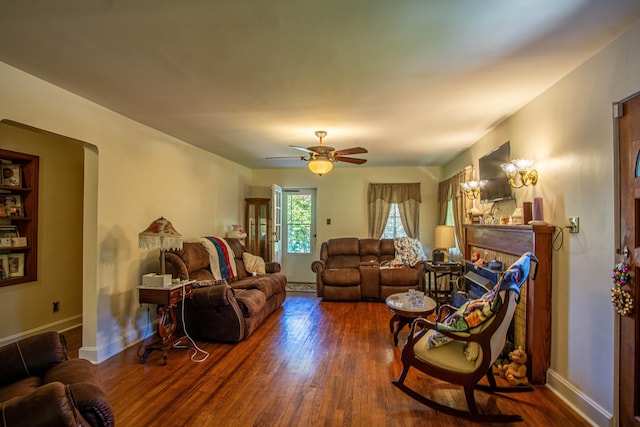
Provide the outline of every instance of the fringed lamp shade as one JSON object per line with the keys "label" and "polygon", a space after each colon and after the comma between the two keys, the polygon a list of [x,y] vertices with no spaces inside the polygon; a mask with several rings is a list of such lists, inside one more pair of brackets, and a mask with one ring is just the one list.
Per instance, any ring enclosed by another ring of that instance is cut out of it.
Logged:
{"label": "fringed lamp shade", "polygon": [[139,247],[146,249],[160,249],[161,253],[161,264],[162,274],[165,274],[164,251],[168,249],[182,249],[183,245],[182,240],[182,235],[176,231],[172,224],[162,216],[152,222],[146,229],[139,234]]}

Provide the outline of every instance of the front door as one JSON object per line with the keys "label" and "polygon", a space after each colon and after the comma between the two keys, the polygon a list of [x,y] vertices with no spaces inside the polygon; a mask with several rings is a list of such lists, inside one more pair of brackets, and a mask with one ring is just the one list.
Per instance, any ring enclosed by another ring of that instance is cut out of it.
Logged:
{"label": "front door", "polygon": [[311,269],[311,264],[316,258],[316,189],[284,189],[283,206],[283,241],[282,268],[286,275],[289,282],[306,283],[315,283],[315,275]]}
{"label": "front door", "polygon": [[[622,104],[622,114],[618,122],[619,139],[620,221],[620,239],[617,250],[616,263],[623,263],[629,267],[630,277],[628,282],[618,288],[620,303],[613,307],[618,314],[620,323],[619,374],[619,425],[623,427],[640,426],[640,394],[637,385],[640,379],[639,338],[640,326],[638,280],[640,272],[640,214],[640,96],[636,96]],[[633,299],[635,308],[627,313],[624,308],[624,301],[629,298]]]}

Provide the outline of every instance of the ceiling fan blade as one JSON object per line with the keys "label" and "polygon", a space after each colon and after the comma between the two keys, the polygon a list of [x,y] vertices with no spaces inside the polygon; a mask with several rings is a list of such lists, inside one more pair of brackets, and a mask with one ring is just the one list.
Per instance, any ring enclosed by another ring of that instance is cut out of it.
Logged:
{"label": "ceiling fan blade", "polygon": [[310,150],[310,149],[298,146],[292,145],[289,146],[292,148],[293,148],[310,153],[315,153],[315,151]]}
{"label": "ceiling fan blade", "polygon": [[265,157],[265,159],[285,159],[294,158],[302,160],[305,160],[305,156],[273,156],[269,157]]}
{"label": "ceiling fan blade", "polygon": [[355,154],[364,154],[369,152],[364,148],[360,147],[354,147],[352,148],[351,148],[335,151],[335,155],[337,156]]}
{"label": "ceiling fan blade", "polygon": [[334,160],[339,161],[346,162],[356,164],[363,164],[368,160],[364,159],[356,158],[340,156],[336,156]]}

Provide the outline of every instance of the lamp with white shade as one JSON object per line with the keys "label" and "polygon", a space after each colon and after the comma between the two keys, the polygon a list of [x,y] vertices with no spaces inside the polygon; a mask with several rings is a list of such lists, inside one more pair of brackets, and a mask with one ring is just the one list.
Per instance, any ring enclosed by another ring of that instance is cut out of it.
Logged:
{"label": "lamp with white shade", "polygon": [[439,225],[435,227],[434,249],[432,255],[434,262],[448,262],[449,258],[449,248],[455,247],[454,226]]}
{"label": "lamp with white shade", "polygon": [[146,249],[160,249],[161,255],[161,269],[162,275],[165,275],[165,251],[169,249],[183,249],[182,235],[176,231],[171,222],[163,217],[160,217],[152,222],[146,229],[139,234],[139,247]]}

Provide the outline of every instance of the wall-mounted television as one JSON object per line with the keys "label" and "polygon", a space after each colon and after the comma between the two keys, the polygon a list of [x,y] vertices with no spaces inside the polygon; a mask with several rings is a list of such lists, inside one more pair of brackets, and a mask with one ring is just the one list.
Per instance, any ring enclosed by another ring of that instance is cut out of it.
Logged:
{"label": "wall-mounted television", "polygon": [[508,141],[489,153],[479,159],[479,174],[480,180],[486,180],[487,184],[481,192],[481,202],[484,203],[496,202],[496,201],[512,199],[513,196],[512,191],[508,178],[501,168],[501,164],[510,162],[510,142]]}

